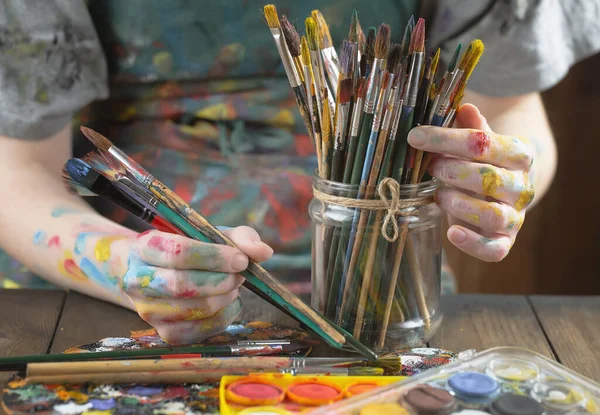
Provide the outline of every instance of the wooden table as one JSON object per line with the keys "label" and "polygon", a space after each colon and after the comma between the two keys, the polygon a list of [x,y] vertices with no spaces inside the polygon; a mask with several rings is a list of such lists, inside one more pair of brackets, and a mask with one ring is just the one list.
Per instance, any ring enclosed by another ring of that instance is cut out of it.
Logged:
{"label": "wooden table", "polygon": [[[561,296],[475,295],[453,295],[443,297],[444,322],[439,332],[429,345],[457,352],[468,349],[482,350],[496,346],[520,346],[539,352],[596,381],[600,381],[600,297]],[[88,343],[107,337],[128,336],[130,330],[148,328],[147,324],[134,313],[116,306],[72,292],[37,290],[0,290],[0,356],[51,353],[59,353],[70,347]],[[277,322],[295,326],[293,320],[246,290],[242,297],[246,306],[240,318]],[[4,385],[9,375],[0,373],[0,385]]]}

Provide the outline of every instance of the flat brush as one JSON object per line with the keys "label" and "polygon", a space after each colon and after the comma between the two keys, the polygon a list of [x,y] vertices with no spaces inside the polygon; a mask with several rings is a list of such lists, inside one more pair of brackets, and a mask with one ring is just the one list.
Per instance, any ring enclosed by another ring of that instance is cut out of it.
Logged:
{"label": "flat brush", "polygon": [[284,39],[276,9],[274,5],[266,5],[264,8],[264,14],[280,56],[282,62],[301,115],[307,130],[313,141],[314,141],[312,126],[309,114],[307,99],[299,72],[297,71],[296,66]]}
{"label": "flat brush", "polygon": [[63,170],[63,179],[68,186],[82,196],[100,196],[105,199],[120,207],[154,227],[155,229],[166,232],[184,235],[182,231],[161,217],[157,216],[155,212],[132,199],[112,185],[111,181],[107,179],[99,173],[92,169],[88,164],[81,160],[75,158],[67,161]]}
{"label": "flat brush", "polygon": [[296,29],[288,20],[286,16],[282,14],[281,22],[281,26],[286,44],[291,55],[295,66],[298,73],[302,82],[304,82],[304,75],[301,62],[301,49],[300,38]]}
{"label": "flat brush", "polygon": [[349,31],[348,41],[353,47],[354,52],[350,58],[352,61],[352,66],[355,68],[352,75],[353,92],[352,96],[356,95],[358,86],[358,79],[360,75],[359,71],[360,53],[360,47],[359,43],[360,39],[360,26],[357,11],[354,9],[352,14],[351,23]]}
{"label": "flat brush", "polygon": [[319,46],[324,65],[325,71],[329,80],[329,83],[333,96],[337,96],[338,92],[337,87],[340,70],[340,62],[336,51],[333,44],[328,25],[324,17],[319,10],[313,10],[311,15],[316,22],[319,33]]}
{"label": "flat brush", "polygon": [[[322,161],[324,178],[330,178],[332,161],[331,159],[333,151],[333,141],[332,134],[331,113],[332,111],[329,105],[328,98],[323,102],[323,116],[321,125],[322,137]],[[327,90],[325,90],[326,97],[327,98]]]}
{"label": "flat brush", "polygon": [[433,125],[433,118],[436,114],[436,110],[440,101],[442,93],[445,87],[452,79],[456,71],[456,67],[458,63],[458,60],[462,46],[462,44],[458,44],[457,48],[455,50],[444,75],[440,81],[435,86],[436,95],[431,106],[430,111],[426,117],[426,124]]}
{"label": "flat brush", "polygon": [[[304,303],[257,263],[250,259],[248,269],[241,274],[245,277],[244,285],[265,300],[306,326],[332,346],[340,348],[347,344],[369,359],[376,359],[377,355],[352,337],[347,331],[337,326]],[[197,232],[191,233],[174,223],[190,236],[204,242],[223,244],[236,247],[234,243],[193,209],[181,198],[114,145],[105,137],[91,129],[84,127],[80,127],[82,132],[98,149],[111,155],[135,177],[139,184],[149,191],[164,204],[179,214],[184,223]]]}
{"label": "flat brush", "polygon": [[[323,111],[324,101],[328,100],[330,108],[335,108],[335,101],[330,89],[326,81],[323,60],[319,48],[319,34],[317,24],[314,18],[310,17],[305,19],[306,37],[309,48],[313,75],[318,104],[319,116],[322,125],[323,121]],[[331,118],[329,123],[333,124],[334,120]],[[330,111],[331,115],[334,114]]]}
{"label": "flat brush", "polygon": [[336,128],[332,160],[332,165],[330,175],[330,180],[340,182],[343,174],[343,165],[346,146],[348,127],[348,121],[350,106],[350,101],[352,90],[352,79],[347,77],[340,80],[338,90],[338,102],[336,118]]}
{"label": "flat brush", "polygon": [[369,76],[371,67],[372,67],[374,58],[375,44],[377,33],[377,29],[374,27],[369,27],[368,29],[365,46],[365,59],[364,59],[366,67],[364,75],[361,73],[362,76]]}

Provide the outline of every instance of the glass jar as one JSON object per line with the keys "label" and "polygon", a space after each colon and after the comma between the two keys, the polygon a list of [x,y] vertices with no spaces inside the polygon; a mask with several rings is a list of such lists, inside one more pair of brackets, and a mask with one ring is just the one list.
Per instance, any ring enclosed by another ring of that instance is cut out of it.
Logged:
{"label": "glass jar", "polygon": [[[442,236],[442,211],[433,200],[433,194],[439,183],[435,180],[415,185],[402,185],[399,192],[401,206],[395,215],[380,206],[377,210],[345,206],[358,197],[359,186],[325,180],[315,176],[313,180],[314,196],[309,206],[312,223],[312,306],[317,310],[352,334],[364,344],[378,352],[394,349],[420,346],[430,339],[438,328],[442,318],[440,307]],[[365,189],[368,194],[375,195],[378,189]],[[397,225],[396,238],[392,221]],[[382,225],[389,214],[387,226]]]}

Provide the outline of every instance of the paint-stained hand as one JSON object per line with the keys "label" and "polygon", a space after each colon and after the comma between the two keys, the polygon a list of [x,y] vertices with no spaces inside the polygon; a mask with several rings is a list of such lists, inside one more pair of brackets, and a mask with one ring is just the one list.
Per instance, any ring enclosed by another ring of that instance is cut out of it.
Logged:
{"label": "paint-stained hand", "polygon": [[160,336],[167,342],[173,344],[187,344],[197,342],[226,328],[238,316],[242,306],[239,297],[239,288],[245,280],[238,273],[246,269],[249,262],[249,257],[256,261],[264,261],[271,257],[273,250],[261,241],[256,231],[248,227],[240,227],[224,232],[239,248],[199,242],[185,237],[152,230],[139,235],[130,250],[128,268],[122,280],[122,288],[134,302],[137,311],[142,318],[157,329]]}
{"label": "paint-stained hand", "polygon": [[409,133],[408,141],[413,147],[435,154],[429,168],[429,173],[446,184],[436,192],[436,201],[449,215],[448,239],[457,247],[468,254],[485,261],[494,262],[502,260],[509,252],[523,223],[526,209],[533,199],[534,191],[527,175],[533,162],[531,150],[519,139],[492,132],[485,119],[474,105],[464,104],[457,113],[455,128],[450,129],[430,126],[417,127]]}

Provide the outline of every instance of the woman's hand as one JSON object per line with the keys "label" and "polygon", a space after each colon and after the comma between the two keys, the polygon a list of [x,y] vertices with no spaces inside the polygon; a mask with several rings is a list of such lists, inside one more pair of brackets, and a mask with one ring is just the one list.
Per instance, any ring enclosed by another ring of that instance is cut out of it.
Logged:
{"label": "woman's hand", "polygon": [[528,172],[533,162],[532,152],[524,143],[513,137],[500,135],[491,131],[486,120],[474,105],[466,104],[458,110],[455,124],[458,128],[451,129],[429,126],[417,127],[410,132],[408,141],[411,146],[435,154],[429,167],[429,173],[447,185],[439,189],[435,195],[437,204],[449,214],[448,238],[460,250],[484,261],[493,262],[500,261],[508,254],[523,223],[526,209],[533,199],[534,191],[528,179]]}
{"label": "woman's hand", "polygon": [[239,288],[245,280],[238,274],[247,268],[249,257],[256,261],[264,261],[272,256],[273,250],[261,241],[256,231],[248,227],[239,227],[224,232],[239,248],[199,242],[185,237],[152,230],[138,235],[132,244],[127,240],[114,242],[111,248],[118,252],[120,246],[128,251],[128,265],[121,282],[122,289],[131,298],[139,315],[156,329],[163,340],[172,344],[187,344],[194,343],[223,330],[237,317],[242,307],[239,297]]}

